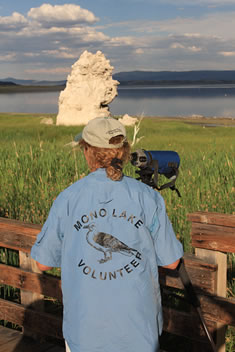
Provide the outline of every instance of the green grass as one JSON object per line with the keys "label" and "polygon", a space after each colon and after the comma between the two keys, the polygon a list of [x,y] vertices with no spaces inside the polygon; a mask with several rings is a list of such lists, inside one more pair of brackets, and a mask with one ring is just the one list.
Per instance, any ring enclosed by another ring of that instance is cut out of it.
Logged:
{"label": "green grass", "polygon": [[[82,126],[70,127],[40,124],[41,119],[46,115],[0,114],[0,144],[1,152],[0,159],[1,163],[0,178],[1,189],[0,198],[0,215],[28,222],[43,224],[53,201],[60,191],[88,173],[87,165],[81,151],[74,152],[64,145],[72,141],[74,136],[81,131]],[[180,199],[176,193],[166,189],[161,192],[166,202],[168,213],[177,235],[183,243],[186,251],[191,251],[189,231],[190,227],[186,217],[188,213],[199,211],[212,211],[232,214],[234,212],[235,192],[234,177],[235,173],[234,160],[235,138],[235,127],[204,127],[198,124],[192,124],[185,120],[143,119],[138,137],[143,136],[143,138],[132,150],[142,148],[148,150],[176,150],[181,157],[180,174],[176,184],[182,195]],[[135,168],[129,163],[124,170],[126,174],[136,178]],[[133,138],[133,127],[127,128],[129,140]],[[168,181],[163,177],[159,183]],[[56,119],[53,115],[47,115]]]}
{"label": "green grass", "polygon": [[[200,120],[158,119],[146,119],[141,122],[139,136],[144,136],[139,143],[133,147],[133,151],[140,148],[147,150],[174,150],[178,152],[181,158],[180,173],[176,185],[183,197],[179,198],[176,193],[168,189],[161,192],[166,202],[167,210],[178,238],[182,241],[185,251],[192,251],[190,240],[190,224],[187,220],[187,214],[196,211],[210,211],[233,214],[235,207],[235,168],[234,164],[235,148],[235,128],[227,125],[235,125],[235,121]],[[0,182],[1,186],[0,199],[0,216],[41,224],[45,221],[52,203],[56,196],[65,188],[88,173],[88,169],[81,151],[72,152],[70,147],[65,147],[82,128],[82,126],[68,127],[40,124],[41,119],[45,117],[51,117],[55,120],[55,115],[0,114],[0,146],[1,150],[0,159]],[[229,291],[231,296],[235,296],[234,272],[235,260],[234,255],[229,257],[230,273]],[[136,178],[135,168],[129,163],[125,168],[125,174]],[[224,124],[224,127],[204,127],[207,122]],[[17,256],[13,253],[7,262],[17,265]],[[6,252],[0,248],[0,261],[5,263]],[[133,136],[133,127],[127,127],[129,141]],[[159,182],[166,183],[166,179],[161,178]],[[4,295],[8,294],[5,288]]]}
{"label": "green grass", "polygon": [[[0,178],[1,189],[0,200],[0,215],[28,222],[43,224],[54,199],[63,189],[88,173],[87,165],[81,151],[72,152],[70,147],[65,147],[82,128],[81,126],[69,127],[39,124],[44,115],[6,114],[0,114],[0,144],[1,152],[0,159],[1,163]],[[189,123],[185,120],[143,119],[138,137],[143,136],[143,138],[132,150],[142,148],[148,150],[174,150],[178,152],[181,158],[180,175],[177,181],[177,186],[181,193],[182,197],[178,197],[176,193],[167,189],[160,192],[165,199],[169,216],[174,226],[177,235],[183,243],[186,251],[191,251],[189,231],[190,225],[186,218],[187,214],[196,211],[212,211],[232,214],[234,212],[235,192],[234,177],[235,173],[234,160],[235,138],[235,127],[220,127],[206,128],[198,124]],[[135,168],[129,163],[125,169],[125,174],[136,177]],[[129,140],[133,138],[133,127],[127,128]],[[166,178],[159,181],[165,184]],[[56,119],[52,114],[47,116]]]}

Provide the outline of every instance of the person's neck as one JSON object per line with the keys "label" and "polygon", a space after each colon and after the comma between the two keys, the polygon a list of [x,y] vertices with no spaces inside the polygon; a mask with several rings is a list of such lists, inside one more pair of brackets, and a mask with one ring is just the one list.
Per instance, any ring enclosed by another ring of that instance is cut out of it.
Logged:
{"label": "person's neck", "polygon": [[99,169],[101,169],[101,167],[97,167],[95,168],[96,167],[92,168],[91,167],[90,172],[94,172],[98,170]]}

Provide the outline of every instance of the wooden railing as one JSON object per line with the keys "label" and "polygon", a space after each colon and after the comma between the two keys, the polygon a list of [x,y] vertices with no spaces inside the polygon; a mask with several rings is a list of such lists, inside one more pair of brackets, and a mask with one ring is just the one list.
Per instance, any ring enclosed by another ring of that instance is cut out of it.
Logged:
{"label": "wooden railing", "polygon": [[[218,266],[217,273],[216,288],[215,286],[214,294],[220,297],[226,297],[227,291],[227,253],[235,253],[235,215],[223,214],[219,213],[198,212],[188,215],[188,220],[192,222],[191,233],[192,245],[195,249],[195,255],[199,258],[207,261]],[[216,339],[218,352],[225,352],[225,337],[227,325],[219,317],[216,326]],[[233,307],[230,310],[228,305],[225,311],[234,317]],[[225,302],[225,308],[227,300],[220,298],[221,302]],[[234,305],[235,303],[235,299],[228,301]],[[214,313],[217,314],[217,307],[215,304]],[[234,325],[231,321],[228,325]],[[209,320],[212,317],[208,316]]]}
{"label": "wooden railing", "polygon": [[[14,220],[0,218],[0,247],[12,249],[19,251],[19,267],[0,264],[0,284],[20,289],[20,304],[6,299],[0,299],[0,319],[22,326],[26,333],[49,336],[62,340],[62,317],[56,314],[46,312],[44,305],[45,301],[52,298],[61,302],[62,298],[59,278],[40,272],[36,267],[29,254],[32,246],[41,227],[40,225],[27,224]],[[217,343],[218,352],[224,351],[224,334],[227,325],[235,326],[235,300],[226,298],[226,270],[226,254],[220,252],[235,252],[235,216],[211,213],[195,213],[188,215],[188,220],[192,222],[192,243],[196,250],[196,255],[185,255],[185,265],[200,299],[202,311],[209,329]],[[190,305],[181,304],[173,297],[175,307],[169,306],[172,289],[183,290],[183,286],[177,272],[160,268],[160,282],[163,292],[164,331],[176,335],[184,337],[193,341],[192,351],[210,351],[210,346],[197,314]]]}

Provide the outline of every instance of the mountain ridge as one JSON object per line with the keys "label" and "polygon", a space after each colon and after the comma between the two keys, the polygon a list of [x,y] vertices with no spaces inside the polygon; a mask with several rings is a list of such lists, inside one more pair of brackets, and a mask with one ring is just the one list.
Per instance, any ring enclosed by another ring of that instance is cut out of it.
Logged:
{"label": "mountain ridge", "polygon": [[57,81],[53,80],[54,81],[46,80],[31,80],[21,79],[10,77],[9,77],[1,79],[0,77],[0,82],[8,82],[13,83],[18,85],[33,86],[51,86],[56,85],[56,86],[60,85],[64,85],[66,84],[66,80],[61,80]]}
{"label": "mountain ridge", "polygon": [[[208,83],[212,84],[229,83],[235,83],[235,70],[212,70],[178,71],[141,71],[138,70],[134,71],[123,71],[113,74],[113,79],[120,81],[120,85],[131,85],[138,84],[136,85],[151,84],[188,84],[192,83],[197,84]],[[29,85],[32,86],[63,86],[66,84],[66,80],[61,80],[57,81],[53,80],[37,80],[19,79],[11,77],[6,77],[8,78],[0,79],[0,82],[7,82],[25,86]]]}
{"label": "mountain ridge", "polygon": [[133,82],[152,82],[153,84],[158,83],[166,83],[168,82],[180,84],[181,83],[192,83],[196,82],[200,83],[202,82],[217,83],[235,82],[235,70],[229,70],[225,71],[219,70],[202,70],[198,71],[140,71],[120,72],[113,75],[113,78],[118,80],[121,84],[125,84]]}

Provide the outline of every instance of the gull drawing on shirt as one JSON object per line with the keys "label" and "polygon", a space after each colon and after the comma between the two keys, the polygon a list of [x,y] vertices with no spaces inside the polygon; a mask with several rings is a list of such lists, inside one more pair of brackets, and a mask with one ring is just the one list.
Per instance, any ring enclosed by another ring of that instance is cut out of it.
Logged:
{"label": "gull drawing on shirt", "polygon": [[113,235],[102,232],[98,232],[94,224],[90,224],[83,227],[88,229],[88,231],[86,235],[86,239],[89,245],[93,247],[95,249],[102,252],[104,256],[105,257],[97,261],[100,263],[104,263],[110,260],[112,260],[112,253],[114,252],[118,252],[123,255],[131,256],[135,254],[137,250],[130,247],[115,237]]}

